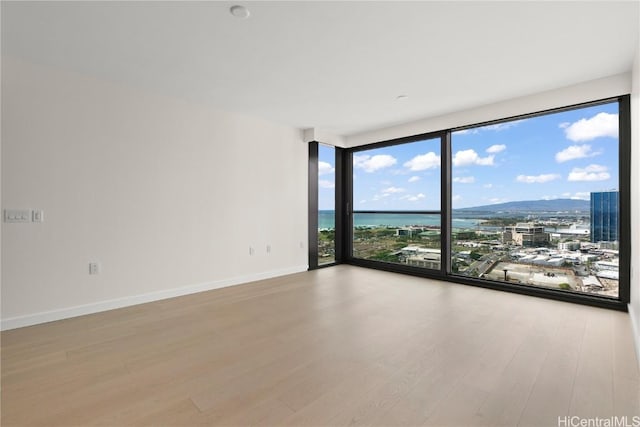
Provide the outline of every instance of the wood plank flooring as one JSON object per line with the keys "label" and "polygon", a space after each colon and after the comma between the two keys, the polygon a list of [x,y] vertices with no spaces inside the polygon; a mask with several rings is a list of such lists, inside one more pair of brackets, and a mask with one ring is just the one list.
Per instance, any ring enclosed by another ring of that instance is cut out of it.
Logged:
{"label": "wood plank flooring", "polygon": [[2,332],[1,426],[159,426],[240,425],[311,426],[558,426],[558,416],[593,417],[640,416],[640,379],[628,314],[348,266],[339,266],[10,331]]}

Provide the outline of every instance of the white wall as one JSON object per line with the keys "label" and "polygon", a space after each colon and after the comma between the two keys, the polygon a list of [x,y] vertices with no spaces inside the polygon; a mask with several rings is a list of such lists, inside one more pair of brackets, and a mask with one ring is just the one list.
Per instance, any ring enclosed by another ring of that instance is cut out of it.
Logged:
{"label": "white wall", "polygon": [[[1,272],[3,271],[2,266],[2,246],[1,242],[3,241],[2,236],[2,228],[0,225],[0,331],[2,324],[1,320],[2,318],[2,276]],[[2,112],[0,107],[0,207],[2,206],[1,202],[2,198],[2,150],[2,140],[1,129],[3,128],[2,123]],[[0,84],[0,100],[4,99],[3,98],[2,93],[2,85]],[[0,22],[2,22],[2,7],[0,7]],[[0,65],[0,82],[2,81],[2,68]]]}
{"label": "white wall", "polygon": [[[4,57],[2,65],[2,208],[43,208],[45,222],[26,224],[2,224],[2,329],[6,329],[307,269],[307,150],[301,131],[249,117],[221,112],[106,82]],[[88,262],[100,261],[102,274],[88,275]],[[249,245],[255,247],[255,255],[249,256]]]}
{"label": "white wall", "polygon": [[631,102],[632,137],[631,172],[631,233],[632,237],[631,246],[631,300],[629,306],[629,311],[633,325],[636,347],[636,353],[640,361],[640,39],[638,42],[632,75],[633,76]]}

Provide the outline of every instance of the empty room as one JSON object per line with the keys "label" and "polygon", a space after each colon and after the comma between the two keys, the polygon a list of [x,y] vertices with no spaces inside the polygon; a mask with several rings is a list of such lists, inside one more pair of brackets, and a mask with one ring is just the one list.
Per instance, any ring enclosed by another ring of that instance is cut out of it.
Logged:
{"label": "empty room", "polygon": [[640,1],[7,1],[1,1],[1,409],[2,426],[574,426],[640,426]]}

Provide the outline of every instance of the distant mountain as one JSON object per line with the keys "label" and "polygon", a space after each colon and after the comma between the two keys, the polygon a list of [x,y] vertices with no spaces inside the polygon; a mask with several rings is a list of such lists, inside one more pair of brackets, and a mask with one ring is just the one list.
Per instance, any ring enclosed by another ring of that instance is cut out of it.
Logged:
{"label": "distant mountain", "polygon": [[511,212],[516,213],[523,212],[553,212],[576,211],[590,211],[590,201],[586,200],[562,199],[554,199],[550,200],[519,201],[472,207],[453,210],[457,212]]}

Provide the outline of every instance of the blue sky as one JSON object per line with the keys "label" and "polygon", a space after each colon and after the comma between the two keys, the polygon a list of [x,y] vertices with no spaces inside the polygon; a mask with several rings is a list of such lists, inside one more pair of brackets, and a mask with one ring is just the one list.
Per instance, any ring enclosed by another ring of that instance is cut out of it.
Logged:
{"label": "blue sky", "polygon": [[319,203],[319,210],[334,210],[335,202],[335,151],[333,147],[319,144],[319,151],[318,155],[319,159],[319,175],[318,179],[319,189],[318,199]]}
{"label": "blue sky", "polygon": [[[512,201],[568,198],[588,200],[590,191],[618,189],[618,104],[607,104],[470,129],[452,134],[452,150],[453,208],[478,206]],[[440,140],[435,139],[354,153],[354,210],[440,210]],[[333,209],[334,158],[332,148],[320,146],[319,209]]]}

